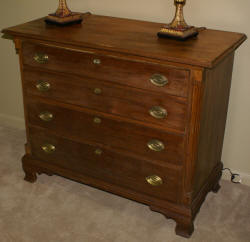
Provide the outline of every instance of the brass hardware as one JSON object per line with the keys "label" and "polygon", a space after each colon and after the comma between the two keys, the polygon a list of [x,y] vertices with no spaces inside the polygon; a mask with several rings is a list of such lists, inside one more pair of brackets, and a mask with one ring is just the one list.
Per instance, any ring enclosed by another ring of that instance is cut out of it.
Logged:
{"label": "brass hardware", "polygon": [[99,65],[101,64],[101,60],[99,59],[94,59],[93,62],[94,64]]}
{"label": "brass hardware", "polygon": [[155,74],[153,75],[152,75],[150,79],[151,83],[157,86],[161,87],[165,86],[168,82],[168,80],[166,76],[159,74]]}
{"label": "brass hardware", "polygon": [[161,119],[166,118],[167,114],[167,113],[166,109],[163,108],[159,106],[153,106],[149,111],[150,115],[157,119]]}
{"label": "brass hardware", "polygon": [[102,150],[100,149],[96,149],[95,152],[96,155],[101,155],[102,154]]}
{"label": "brass hardware", "polygon": [[39,82],[36,86],[36,87],[38,90],[43,92],[44,91],[48,91],[50,88],[50,83],[49,83],[45,81],[39,81]]}
{"label": "brass hardware", "polygon": [[150,185],[155,186],[159,186],[163,184],[163,182],[162,178],[156,175],[153,175],[146,177],[146,180]]}
{"label": "brass hardware", "polygon": [[49,122],[49,121],[53,120],[54,116],[53,118],[53,114],[47,111],[45,111],[39,114],[39,118],[44,121]]}
{"label": "brass hardware", "polygon": [[56,148],[55,147],[54,145],[50,144],[45,144],[41,147],[42,149],[45,153],[50,154],[54,152]]}
{"label": "brass hardware", "polygon": [[49,58],[47,54],[40,53],[36,53],[34,57],[34,60],[39,63],[41,64],[45,64],[48,63]]}
{"label": "brass hardware", "polygon": [[93,123],[99,124],[103,121],[99,118],[97,117],[95,117],[93,121],[95,122]]}
{"label": "brass hardware", "polygon": [[164,142],[162,142],[158,140],[154,139],[150,141],[149,141],[147,145],[149,149],[150,149],[157,152],[161,151],[165,149],[165,147],[163,143]]}
{"label": "brass hardware", "polygon": [[98,88],[95,88],[94,91],[95,95],[96,93],[97,95],[102,93],[102,89]]}

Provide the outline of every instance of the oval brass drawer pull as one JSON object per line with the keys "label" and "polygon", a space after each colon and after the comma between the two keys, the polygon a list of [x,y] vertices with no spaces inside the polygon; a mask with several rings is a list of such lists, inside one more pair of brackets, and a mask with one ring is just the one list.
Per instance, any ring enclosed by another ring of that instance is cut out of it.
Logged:
{"label": "oval brass drawer pull", "polygon": [[94,91],[94,93],[98,95],[102,93],[102,89],[99,88],[95,88]]}
{"label": "oval brass drawer pull", "polygon": [[49,58],[47,54],[41,53],[36,53],[34,57],[34,59],[37,63],[41,64],[45,64],[48,63]]}
{"label": "oval brass drawer pull", "polygon": [[154,139],[150,141],[149,141],[147,145],[149,149],[157,152],[161,151],[165,149],[165,147],[163,143],[164,142],[162,142],[158,140]]}
{"label": "oval brass drawer pull", "polygon": [[39,115],[39,118],[44,121],[48,122],[52,120],[53,120],[54,116],[53,118],[53,114],[47,111],[43,111],[45,112],[41,112]]}
{"label": "oval brass drawer pull", "polygon": [[44,92],[49,90],[51,86],[50,83],[49,83],[45,81],[39,81],[39,82],[36,86],[36,88],[40,91]]}
{"label": "oval brass drawer pull", "polygon": [[163,182],[162,178],[156,175],[153,175],[146,177],[146,180],[150,185],[155,186],[159,186],[163,184]]}
{"label": "oval brass drawer pull", "polygon": [[103,121],[99,118],[97,117],[95,117],[93,121],[94,123],[99,124]]}
{"label": "oval brass drawer pull", "polygon": [[168,82],[168,80],[166,76],[159,74],[155,74],[153,75],[152,75],[150,79],[151,83],[157,86],[161,87],[165,86]]}
{"label": "oval brass drawer pull", "polygon": [[100,149],[96,149],[95,152],[96,155],[101,155],[102,154],[102,150]]}
{"label": "oval brass drawer pull", "polygon": [[45,153],[50,154],[54,152],[56,148],[55,147],[54,145],[50,144],[45,144],[41,147],[42,149]]}
{"label": "oval brass drawer pull", "polygon": [[101,64],[101,60],[99,59],[94,59],[93,62],[94,64],[99,65]]}
{"label": "oval brass drawer pull", "polygon": [[166,109],[163,108],[159,106],[156,106],[152,107],[149,111],[150,115],[157,119],[162,119],[167,117],[167,113]]}

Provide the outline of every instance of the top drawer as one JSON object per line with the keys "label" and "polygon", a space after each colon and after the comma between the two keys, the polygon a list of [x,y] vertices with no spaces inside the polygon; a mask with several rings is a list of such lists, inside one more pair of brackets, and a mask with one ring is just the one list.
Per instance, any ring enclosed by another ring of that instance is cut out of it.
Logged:
{"label": "top drawer", "polygon": [[186,97],[188,92],[188,87],[189,71],[187,70],[173,68],[168,66],[145,62],[133,61],[92,53],[93,52],[74,51],[56,47],[51,47],[24,42],[23,45],[23,64],[43,68],[50,70],[81,75],[117,83],[153,91],[162,92],[168,94]]}

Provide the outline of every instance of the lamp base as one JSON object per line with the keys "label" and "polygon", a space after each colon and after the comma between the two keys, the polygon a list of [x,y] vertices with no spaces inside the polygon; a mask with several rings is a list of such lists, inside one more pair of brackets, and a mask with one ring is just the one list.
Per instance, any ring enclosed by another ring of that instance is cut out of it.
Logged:
{"label": "lamp base", "polygon": [[169,27],[171,26],[164,26],[158,33],[158,37],[162,37],[174,39],[179,40],[185,40],[192,37],[196,37],[199,33],[198,30],[199,29],[194,27],[182,28],[184,29]]}
{"label": "lamp base", "polygon": [[80,13],[71,12],[69,15],[61,17],[56,15],[54,12],[54,14],[50,14],[46,17],[45,22],[49,24],[53,24],[63,26],[72,24],[77,23],[81,23],[83,19],[84,14]]}

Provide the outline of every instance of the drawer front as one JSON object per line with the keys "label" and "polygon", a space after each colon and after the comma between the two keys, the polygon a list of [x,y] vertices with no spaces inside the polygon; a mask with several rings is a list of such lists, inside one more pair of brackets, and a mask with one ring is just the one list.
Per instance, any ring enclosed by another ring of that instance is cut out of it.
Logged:
{"label": "drawer front", "polygon": [[[40,129],[31,128],[30,132],[32,156],[40,160],[68,170],[90,176],[124,187],[159,198],[177,202],[181,179],[181,170],[155,164],[123,155],[102,147],[85,144],[72,141],[52,135]],[[46,149],[50,145],[54,147],[53,151],[48,152]]]}
{"label": "drawer front", "polygon": [[111,82],[144,89],[152,91],[163,92],[163,93],[186,97],[188,92],[188,87],[189,71],[163,65],[126,60],[92,53],[75,51],[58,48],[49,47],[41,45],[36,45],[25,42],[23,44],[23,64],[28,65],[66,73],[71,73],[108,81]]}
{"label": "drawer front", "polygon": [[[155,92],[149,92],[138,89],[128,87],[88,78],[79,78],[75,76],[59,75],[43,72],[39,72],[24,70],[25,89],[26,93],[43,97],[55,99],[64,102],[74,104],[104,112],[139,120],[163,126],[183,132],[185,131],[187,118],[187,104],[185,98],[162,94]],[[45,82],[50,87],[46,90],[42,89]]]}
{"label": "drawer front", "polygon": [[68,105],[54,104],[33,100],[30,99],[28,106],[28,120],[30,124],[46,128],[58,134],[72,137],[78,140],[87,140],[93,142],[104,144],[108,146],[113,147],[127,151],[139,156],[153,160],[160,160],[170,162],[176,164],[182,164],[184,156],[184,137],[181,135],[177,135],[165,132],[164,131],[147,127],[115,118],[112,116],[85,110]]}

